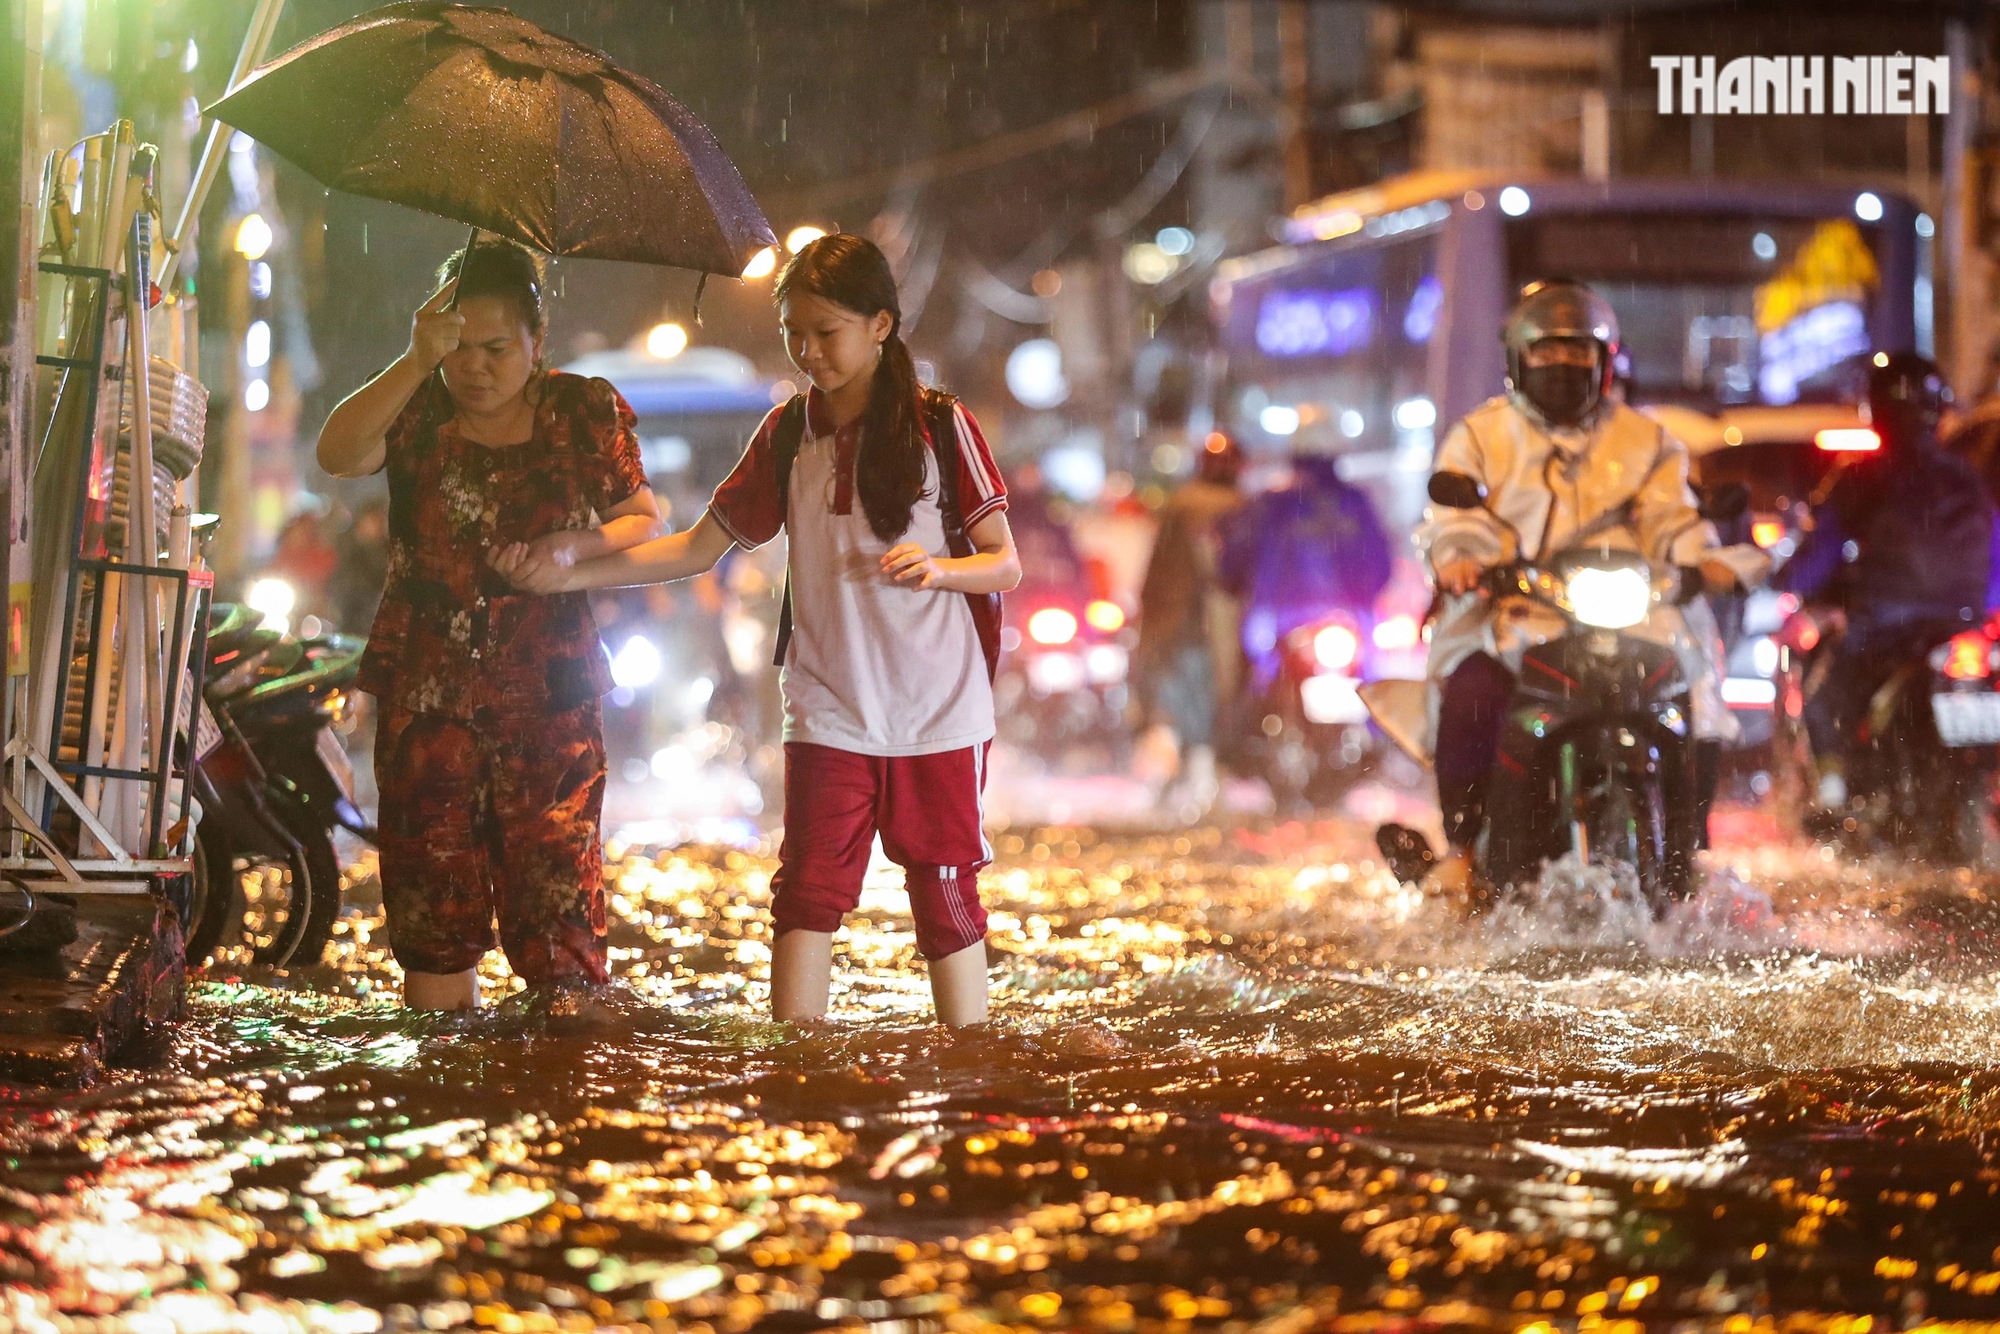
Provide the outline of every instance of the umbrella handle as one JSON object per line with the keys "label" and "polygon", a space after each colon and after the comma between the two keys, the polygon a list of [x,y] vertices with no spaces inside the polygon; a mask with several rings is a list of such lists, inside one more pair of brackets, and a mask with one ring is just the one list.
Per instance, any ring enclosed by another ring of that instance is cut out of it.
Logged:
{"label": "umbrella handle", "polygon": [[445,308],[447,312],[455,312],[459,304],[461,286],[465,264],[469,259],[471,250],[478,239],[481,229],[476,224],[470,227],[469,236],[462,255],[460,268],[454,281],[455,285],[452,296]]}

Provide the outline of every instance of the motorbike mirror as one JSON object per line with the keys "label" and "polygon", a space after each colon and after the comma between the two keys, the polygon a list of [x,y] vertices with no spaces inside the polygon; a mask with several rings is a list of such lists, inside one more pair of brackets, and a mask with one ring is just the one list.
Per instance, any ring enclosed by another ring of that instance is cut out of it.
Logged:
{"label": "motorbike mirror", "polygon": [[1747,483],[1733,482],[1718,486],[1705,495],[1699,508],[1702,517],[1716,523],[1728,523],[1740,517],[1748,510],[1751,500],[1751,493]]}
{"label": "motorbike mirror", "polygon": [[1472,476],[1452,471],[1439,471],[1430,477],[1427,490],[1430,500],[1439,506],[1456,509],[1470,509],[1482,507],[1486,496],[1485,488]]}

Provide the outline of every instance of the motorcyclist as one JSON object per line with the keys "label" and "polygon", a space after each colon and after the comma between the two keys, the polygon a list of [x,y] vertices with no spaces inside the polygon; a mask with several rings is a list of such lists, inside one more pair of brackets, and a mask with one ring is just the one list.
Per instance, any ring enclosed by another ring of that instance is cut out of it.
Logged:
{"label": "motorcyclist", "polygon": [[[1761,552],[1722,548],[1689,489],[1687,449],[1659,423],[1624,404],[1611,392],[1620,343],[1616,316],[1608,302],[1581,284],[1558,279],[1527,286],[1502,331],[1508,362],[1507,391],[1474,409],[1449,432],[1436,455],[1436,468],[1469,475],[1486,489],[1485,507],[1469,510],[1433,508],[1417,533],[1442,597],[1427,664],[1437,719],[1435,769],[1449,850],[1433,877],[1449,893],[1474,889],[1473,849],[1484,824],[1485,793],[1523,649],[1563,632],[1560,618],[1523,600],[1490,598],[1480,587],[1487,570],[1518,560],[1538,560],[1589,542],[1638,551],[1651,565],[1699,566],[1705,587],[1721,593],[1755,581],[1764,573]],[[1696,735],[1718,736],[1728,725],[1708,645],[1688,632],[1673,608],[1661,608],[1649,623],[1670,638],[1693,682]]]}
{"label": "motorcyclist", "polygon": [[1286,634],[1339,608],[1367,615],[1392,574],[1392,553],[1367,495],[1340,478],[1324,433],[1302,431],[1295,439],[1289,481],[1250,499],[1225,524],[1218,575],[1223,588],[1239,599],[1242,607],[1241,640],[1248,668],[1247,686],[1254,696],[1268,689],[1279,673]]}
{"label": "motorcyclist", "polygon": [[1845,752],[1854,726],[1873,693],[1899,664],[1981,620],[1988,598],[1989,562],[1967,556],[1990,551],[1994,512],[1975,466],[1939,446],[1938,428],[1952,394],[1938,366],[1915,353],[1877,354],[1866,391],[1871,426],[1881,441],[1877,450],[1852,455],[1813,512],[1812,529],[1782,573],[1781,585],[1807,603],[1819,604],[1817,627],[1834,631],[1844,624],[1821,681],[1805,703],[1803,717],[1819,773],[1819,804],[1830,811],[1846,806]]}
{"label": "motorcyclist", "polygon": [[1203,807],[1214,798],[1216,783],[1213,743],[1218,700],[1232,692],[1239,655],[1235,648],[1236,617],[1215,581],[1221,529],[1244,502],[1237,485],[1244,461],[1240,444],[1224,432],[1213,432],[1197,452],[1195,474],[1165,502],[1140,595],[1139,641],[1134,663],[1134,678],[1147,728],[1141,740],[1164,731],[1186,798]]}

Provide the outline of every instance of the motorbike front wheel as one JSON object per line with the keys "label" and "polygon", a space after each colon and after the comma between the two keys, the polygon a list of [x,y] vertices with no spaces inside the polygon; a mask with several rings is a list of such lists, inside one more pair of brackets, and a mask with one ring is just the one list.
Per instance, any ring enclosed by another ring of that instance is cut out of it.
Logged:
{"label": "motorbike front wheel", "polygon": [[185,937],[187,963],[200,968],[224,942],[224,937],[240,930],[242,918],[240,880],[234,870],[235,855],[215,820],[202,820],[197,826],[192,857],[190,902]]}
{"label": "motorbike front wheel", "polygon": [[1667,795],[1659,775],[1620,766],[1607,775],[1601,800],[1593,804],[1586,823],[1591,861],[1602,864],[1619,862],[1634,868],[1640,891],[1656,916],[1686,895],[1693,849],[1676,846],[1674,823],[1669,812]]}
{"label": "motorbike front wheel", "polygon": [[289,802],[271,801],[273,813],[299,846],[311,886],[305,923],[291,957],[290,966],[309,966],[320,962],[340,911],[342,901],[340,868],[329,830],[308,813]]}

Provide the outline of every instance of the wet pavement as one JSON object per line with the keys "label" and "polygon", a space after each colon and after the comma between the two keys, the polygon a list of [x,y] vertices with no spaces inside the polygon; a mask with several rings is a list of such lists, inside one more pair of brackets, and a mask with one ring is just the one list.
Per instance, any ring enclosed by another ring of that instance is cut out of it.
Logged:
{"label": "wet pavement", "polygon": [[337,965],[277,979],[214,967],[194,991],[193,1016],[88,1095],[8,1094],[0,1119],[0,1330],[751,1329],[1230,1331],[1826,1331],[2000,1328],[2000,879],[1831,862],[1740,816],[1698,899],[1652,925],[1604,877],[1553,872],[1539,900],[1469,925],[1377,868],[1362,820],[1123,835],[1015,824],[983,882],[994,916],[995,1022],[957,1035],[933,1028],[895,871],[880,870],[842,940],[834,1019],[805,1030],[764,1020],[769,857],[755,847],[615,845],[615,988],[599,996],[522,994],[500,968],[486,977],[495,1007],[474,1017],[414,1016],[396,1009],[379,916],[357,908],[336,940]]}

